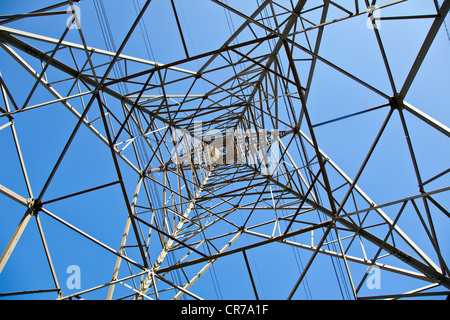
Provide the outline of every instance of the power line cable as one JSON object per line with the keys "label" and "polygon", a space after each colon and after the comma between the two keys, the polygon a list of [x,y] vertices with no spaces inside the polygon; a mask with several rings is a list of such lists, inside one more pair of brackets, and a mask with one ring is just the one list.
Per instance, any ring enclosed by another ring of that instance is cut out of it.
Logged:
{"label": "power line cable", "polygon": [[[447,37],[450,43],[450,34],[449,30],[447,26],[447,24],[444,18],[444,26],[446,31]],[[440,9],[441,6],[438,0],[437,2]]]}

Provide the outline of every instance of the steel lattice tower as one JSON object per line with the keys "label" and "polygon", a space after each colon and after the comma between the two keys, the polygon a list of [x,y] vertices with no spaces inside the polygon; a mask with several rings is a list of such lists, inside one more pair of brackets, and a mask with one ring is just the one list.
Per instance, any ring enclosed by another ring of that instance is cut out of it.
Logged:
{"label": "steel lattice tower", "polygon": [[[258,0],[252,1],[210,0],[186,2],[170,1],[130,1],[125,8],[96,1],[68,1],[38,9],[23,8],[25,14],[0,13],[1,80],[0,127],[1,162],[0,193],[2,248],[0,278],[11,290],[0,289],[2,296],[30,293],[47,298],[167,299],[266,298],[273,299],[442,297],[450,293],[449,267],[449,157],[448,94],[439,91],[450,83],[434,84],[432,75],[441,71],[428,65],[433,49],[438,37],[445,35],[445,21],[450,1],[306,1]],[[69,264],[81,267],[82,287],[75,291],[66,288]],[[40,280],[38,288],[19,280],[20,271]],[[436,65],[448,69],[448,61],[434,61]],[[421,44],[407,47],[412,38]],[[424,100],[423,106],[412,103]]]}

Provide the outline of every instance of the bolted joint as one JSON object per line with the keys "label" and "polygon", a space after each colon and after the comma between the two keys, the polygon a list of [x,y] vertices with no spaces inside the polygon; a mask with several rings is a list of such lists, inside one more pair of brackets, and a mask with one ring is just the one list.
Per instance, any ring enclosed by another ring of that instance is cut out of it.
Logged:
{"label": "bolted joint", "polygon": [[399,110],[403,109],[403,98],[400,94],[396,94],[396,95],[389,99],[389,103],[391,108],[393,109],[397,109]]}
{"label": "bolted joint", "polygon": [[37,214],[41,209],[42,208],[42,204],[41,202],[34,199],[35,198],[31,198],[27,200],[27,204],[30,211],[30,214],[33,216]]}
{"label": "bolted joint", "polygon": [[27,204],[28,208],[30,208],[34,207],[35,201],[35,199],[33,198],[31,198],[27,200]]}

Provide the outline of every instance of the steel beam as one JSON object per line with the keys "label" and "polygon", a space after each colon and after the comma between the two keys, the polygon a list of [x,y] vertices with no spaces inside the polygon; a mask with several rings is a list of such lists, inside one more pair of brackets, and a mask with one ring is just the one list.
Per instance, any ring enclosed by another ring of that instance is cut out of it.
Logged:
{"label": "steel beam", "polygon": [[31,217],[32,213],[31,209],[28,209],[19,224],[12,236],[5,249],[0,257],[0,274],[1,274],[7,262],[15,248],[25,229]]}
{"label": "steel beam", "polygon": [[448,137],[450,137],[450,128],[446,126],[427,114],[419,109],[410,104],[403,100],[402,104],[403,108],[409,112],[435,129],[442,133]]}
{"label": "steel beam", "polygon": [[[422,262],[416,259],[410,255],[390,244],[386,243],[381,239],[372,234],[366,230],[361,228],[352,222],[345,219],[337,219],[336,222],[341,224],[370,242],[386,251],[425,275],[432,281],[439,283],[450,289],[450,279],[445,275],[441,271],[433,262],[433,267]],[[330,218],[334,218],[332,211],[307,199],[304,201],[316,209],[330,217]],[[280,183],[276,180],[270,177],[271,182],[298,196],[301,200],[303,197],[302,195]],[[416,245],[414,250],[420,250]],[[397,232],[399,228],[395,227]],[[424,257],[427,256],[423,253]]]}
{"label": "steel beam", "polygon": [[[176,237],[186,222],[191,212],[194,208],[205,186],[211,175],[212,171],[213,170],[209,170],[204,180],[191,200],[187,208],[176,227],[174,229],[171,235],[167,241],[164,245],[163,249],[153,265],[152,270],[157,271],[166,257],[170,249],[176,241]],[[151,277],[146,277],[141,283],[140,287],[140,291],[144,293],[148,290],[153,280]]]}
{"label": "steel beam", "polygon": [[0,185],[0,193],[21,204],[27,207],[28,207],[29,201],[23,197],[11,190],[2,185]]}
{"label": "steel beam", "polygon": [[444,1],[439,10],[438,15],[434,21],[419,52],[409,73],[400,92],[401,97],[405,98],[428,52],[437,34],[447,15],[450,8],[450,0],[444,0]]}
{"label": "steel beam", "polygon": [[[81,119],[84,125],[91,131],[104,143],[109,146],[109,142],[86,118],[82,118],[80,113],[67,101],[68,98],[63,97],[58,91],[48,84],[46,80],[40,77],[40,83],[59,101],[72,113],[80,120]],[[0,41],[0,46],[8,53],[27,71],[34,77],[37,79],[39,76],[37,72],[11,48],[7,45],[1,42]],[[135,171],[139,173],[140,171],[131,161],[127,159],[124,155],[114,148],[117,155],[123,160]],[[91,93],[95,93],[92,90]]]}
{"label": "steel beam", "polygon": [[[0,31],[3,31],[12,35],[16,35],[22,37],[42,41],[48,43],[57,44],[59,40],[53,38],[32,33],[8,27],[0,26]],[[71,42],[66,41],[62,41],[60,46],[82,50],[86,50],[90,52],[110,57],[114,57],[115,53],[110,51],[105,50],[89,46],[86,46]],[[164,67],[164,64],[131,56],[122,54],[118,55],[120,60],[126,60],[143,64],[155,67]],[[169,66],[168,69],[174,71],[196,76],[196,72],[190,70],[174,67]]]}

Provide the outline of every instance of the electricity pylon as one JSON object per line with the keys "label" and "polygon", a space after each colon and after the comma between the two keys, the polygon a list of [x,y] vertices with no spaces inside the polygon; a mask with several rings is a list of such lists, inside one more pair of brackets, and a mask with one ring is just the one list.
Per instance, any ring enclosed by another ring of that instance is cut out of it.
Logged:
{"label": "electricity pylon", "polygon": [[[433,79],[417,82],[431,50],[444,26],[450,3],[402,1],[346,1],[205,1],[204,6],[186,8],[174,0],[162,5],[150,1],[134,2],[134,15],[129,24],[107,19],[106,11],[117,14],[120,6],[112,4],[105,9],[101,1],[85,2],[68,1],[24,14],[0,15],[1,83],[0,135],[2,139],[2,170],[11,170],[0,182],[2,212],[17,224],[5,223],[1,231],[7,238],[0,260],[1,277],[8,277],[8,283],[20,282],[7,267],[22,263],[47,276],[48,286],[18,288],[1,296],[28,294],[55,298],[160,299],[268,298],[285,299],[328,298],[339,299],[437,297],[449,294],[448,243],[449,170],[445,161],[450,129],[427,112],[448,106],[444,93],[435,95],[437,109],[413,104],[408,98],[412,94],[434,95]],[[150,43],[147,25],[159,15],[170,22],[154,31],[163,35]],[[82,287],[68,287],[68,264],[80,265]],[[27,233],[35,234],[24,246],[39,253],[46,263],[34,264],[20,247]],[[169,50],[155,62],[148,57],[151,47]],[[398,28],[410,36],[394,41],[388,36]],[[108,49],[100,49],[98,22]],[[412,39],[421,46],[404,47]],[[407,72],[396,66],[409,63]],[[98,21],[87,15],[96,11]],[[205,45],[193,49],[194,41]],[[40,31],[55,26],[48,34]]]}

